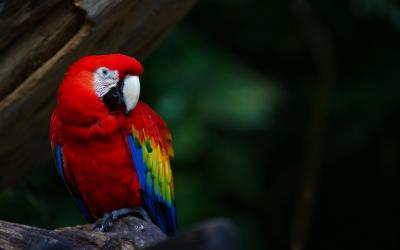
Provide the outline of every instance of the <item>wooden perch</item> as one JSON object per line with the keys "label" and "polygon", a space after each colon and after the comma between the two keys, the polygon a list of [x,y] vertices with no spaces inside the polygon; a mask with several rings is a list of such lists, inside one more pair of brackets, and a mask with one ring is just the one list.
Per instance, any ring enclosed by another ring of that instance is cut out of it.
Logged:
{"label": "wooden perch", "polygon": [[94,226],[93,224],[49,230],[12,223],[0,221],[0,249],[109,249],[129,249],[170,250],[190,249],[193,250],[201,249],[208,250],[233,250],[238,249],[237,239],[235,231],[231,223],[225,219],[216,219],[202,224],[189,231],[179,234],[169,239],[154,225],[132,216],[119,219],[113,226],[110,231],[105,233],[93,231]]}
{"label": "wooden perch", "polygon": [[11,184],[33,167],[44,165],[50,158],[48,135],[48,128],[50,113],[55,103],[55,92],[68,66],[81,56],[89,54],[112,53],[119,52],[128,54],[142,59],[153,50],[167,33],[188,11],[193,5],[196,0],[100,0],[96,1],[86,0],[4,0],[0,6],[0,142],[0,188]]}
{"label": "wooden perch", "polygon": [[82,226],[69,227],[57,229],[52,231],[29,226],[0,221],[0,248],[9,249],[76,249],[80,248],[91,249],[120,249],[125,246],[125,249],[137,249],[147,247],[155,244],[167,238],[155,225],[147,223],[135,217],[129,217],[122,218],[115,223],[110,232],[105,233],[93,231],[94,225],[90,224]]}

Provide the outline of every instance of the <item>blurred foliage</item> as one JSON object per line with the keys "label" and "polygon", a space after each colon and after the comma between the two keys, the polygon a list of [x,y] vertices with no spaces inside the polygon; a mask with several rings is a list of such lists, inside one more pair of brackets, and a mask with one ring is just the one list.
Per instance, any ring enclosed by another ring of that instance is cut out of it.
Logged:
{"label": "blurred foliage", "polygon": [[[215,1],[203,0],[144,63],[145,72],[142,79],[142,98],[164,117],[173,133],[176,157],[173,163],[179,224],[184,229],[195,223],[214,216],[225,216],[233,219],[239,230],[244,249],[289,249],[292,217],[295,198],[299,188],[299,173],[303,165],[304,139],[316,86],[316,69],[311,52],[293,14],[292,1],[259,1],[251,0]],[[310,1],[313,10],[330,33],[336,52],[336,80],[330,93],[326,113],[327,126],[323,139],[323,171],[307,249],[397,249],[399,245],[399,190],[400,145],[398,110],[400,110],[399,60],[400,56],[399,3],[393,0],[365,0],[329,1]],[[84,223],[58,178],[50,162],[16,185],[0,192],[0,219],[51,228]]]}
{"label": "blurred foliage", "polygon": [[400,29],[400,8],[399,4],[397,0],[352,0],[353,4],[353,10],[361,16],[365,16],[367,18],[371,16],[378,16],[389,20]]}

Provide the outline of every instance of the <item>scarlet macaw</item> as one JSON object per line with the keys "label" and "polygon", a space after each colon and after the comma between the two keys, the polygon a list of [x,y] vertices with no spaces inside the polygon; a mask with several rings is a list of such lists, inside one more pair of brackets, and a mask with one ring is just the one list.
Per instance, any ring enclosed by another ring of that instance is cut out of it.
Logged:
{"label": "scarlet macaw", "polygon": [[120,54],[85,56],[70,66],[57,92],[57,104],[52,114],[50,124],[50,139],[56,162],[58,174],[72,195],[76,204],[85,217],[90,222],[103,217],[100,230],[107,230],[111,219],[131,212],[140,211],[134,209],[143,207],[148,214],[138,213],[143,217],[149,215],[151,219],[163,232],[170,233],[176,231],[176,216],[173,179],[170,166],[170,158],[174,157],[171,143],[171,134],[162,118],[158,115],[146,104],[139,101],[140,87],[139,75],[143,72],[142,65],[132,57]]}

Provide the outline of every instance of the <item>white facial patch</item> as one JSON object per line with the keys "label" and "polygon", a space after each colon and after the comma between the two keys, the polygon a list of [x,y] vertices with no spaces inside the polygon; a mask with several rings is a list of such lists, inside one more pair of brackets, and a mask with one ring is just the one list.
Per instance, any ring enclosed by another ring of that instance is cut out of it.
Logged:
{"label": "white facial patch", "polygon": [[140,81],[138,76],[135,76],[127,75],[124,80],[124,85],[122,90],[123,94],[123,96],[126,108],[126,112],[128,112],[132,110],[136,105],[139,99],[140,93]]}
{"label": "white facial patch", "polygon": [[95,71],[94,76],[94,86],[96,94],[98,97],[102,98],[111,88],[116,86],[118,82],[118,71],[116,70],[111,70],[105,67],[100,67]]}

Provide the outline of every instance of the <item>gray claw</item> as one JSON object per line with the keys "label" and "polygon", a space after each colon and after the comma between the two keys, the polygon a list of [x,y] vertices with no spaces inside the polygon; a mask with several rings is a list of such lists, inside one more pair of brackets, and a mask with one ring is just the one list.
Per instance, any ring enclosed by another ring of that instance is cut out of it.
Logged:
{"label": "gray claw", "polygon": [[142,219],[146,221],[147,222],[151,222],[151,219],[147,213],[146,210],[141,207],[138,207],[134,208],[123,208],[115,210],[110,213],[107,213],[103,215],[99,224],[95,224],[97,225],[93,229],[100,232],[106,232],[110,230],[116,220],[129,214],[133,215]]}

